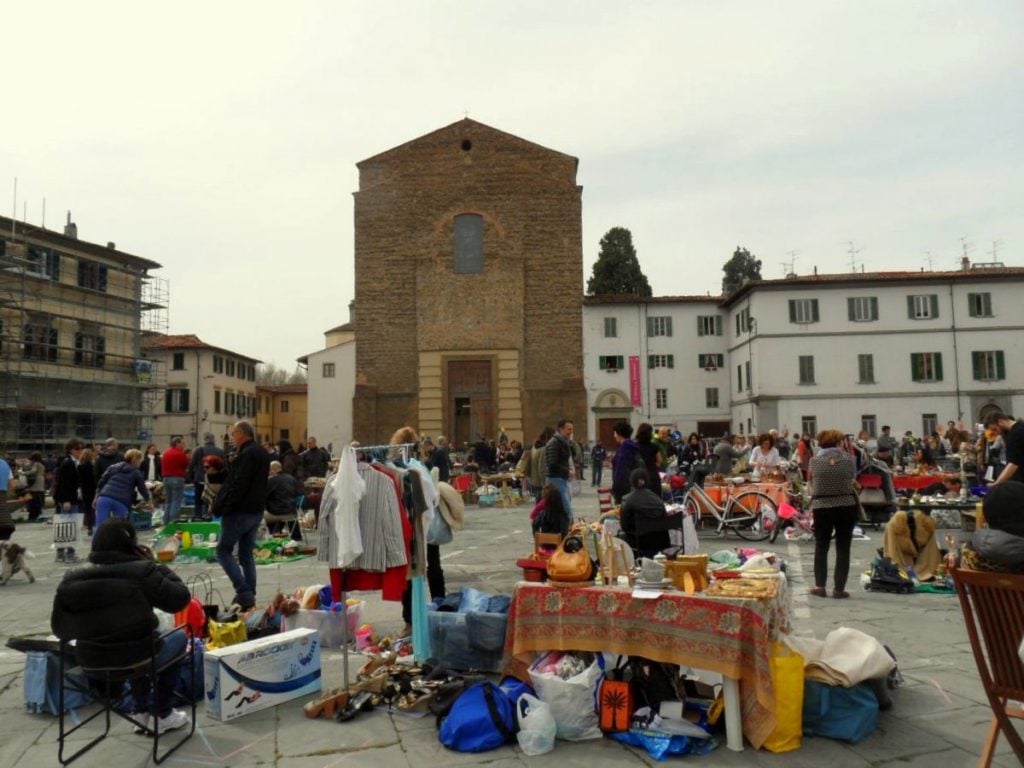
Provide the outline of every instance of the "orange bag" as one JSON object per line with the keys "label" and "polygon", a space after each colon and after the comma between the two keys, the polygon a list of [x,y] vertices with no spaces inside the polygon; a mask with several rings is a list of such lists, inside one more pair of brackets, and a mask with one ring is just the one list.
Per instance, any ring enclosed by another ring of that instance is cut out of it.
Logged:
{"label": "orange bag", "polygon": [[599,725],[602,732],[609,733],[624,732],[629,730],[632,716],[636,708],[635,694],[632,682],[626,681],[624,675],[629,657],[619,656],[614,669],[607,670],[598,690],[598,703]]}

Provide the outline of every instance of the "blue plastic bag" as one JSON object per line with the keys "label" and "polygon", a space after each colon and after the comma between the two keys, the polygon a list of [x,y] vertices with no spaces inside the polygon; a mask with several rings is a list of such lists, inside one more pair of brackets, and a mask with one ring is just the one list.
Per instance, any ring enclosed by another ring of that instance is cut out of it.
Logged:
{"label": "blue plastic bag", "polygon": [[515,705],[503,689],[487,680],[467,688],[455,701],[440,725],[439,740],[447,748],[461,752],[481,752],[497,748],[513,741],[518,726]]}
{"label": "blue plastic bag", "polygon": [[855,745],[876,730],[879,714],[878,700],[870,687],[863,683],[852,687],[832,686],[812,680],[805,680],[803,714],[803,734],[810,736],[823,736],[847,741]]}

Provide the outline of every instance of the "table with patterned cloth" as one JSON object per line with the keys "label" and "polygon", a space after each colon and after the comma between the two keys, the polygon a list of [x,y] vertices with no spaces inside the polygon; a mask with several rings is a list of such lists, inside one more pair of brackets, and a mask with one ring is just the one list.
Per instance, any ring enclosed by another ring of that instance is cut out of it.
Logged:
{"label": "table with patterned cloth", "polygon": [[729,495],[733,495],[743,492],[753,490],[760,491],[766,494],[778,504],[788,501],[787,491],[791,488],[788,482],[746,482],[738,484],[705,484],[705,491],[710,498],[720,505],[724,505]]}
{"label": "table with patterned cloth", "polygon": [[943,483],[950,479],[959,479],[959,474],[948,474],[937,473],[933,474],[913,475],[893,474],[893,481],[894,487],[897,492],[909,490],[919,490],[934,485]]}
{"label": "table with patterned cloth", "polygon": [[517,586],[508,618],[505,659],[524,661],[536,653],[551,650],[570,650],[637,655],[657,661],[722,673],[728,747],[741,751],[743,734],[758,748],[775,727],[774,696],[769,663],[772,640],[788,628],[787,593],[784,580],[772,580],[774,584],[762,598],[691,596],[671,590],[650,599],[634,598],[630,588],[589,586],[557,587],[521,581]]}

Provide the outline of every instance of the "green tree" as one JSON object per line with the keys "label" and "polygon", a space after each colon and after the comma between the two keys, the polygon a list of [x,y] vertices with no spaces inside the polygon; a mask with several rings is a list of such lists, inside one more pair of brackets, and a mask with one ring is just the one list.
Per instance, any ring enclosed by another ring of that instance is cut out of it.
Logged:
{"label": "green tree", "polygon": [[722,282],[722,291],[724,295],[728,295],[742,287],[747,281],[761,281],[761,260],[757,259],[745,248],[738,246],[731,258],[723,267],[724,276]]}
{"label": "green tree", "polygon": [[630,230],[622,227],[613,227],[601,238],[598,258],[593,267],[592,275],[587,284],[588,295],[611,294],[632,294],[648,298],[653,294],[648,279],[642,272],[633,243]]}

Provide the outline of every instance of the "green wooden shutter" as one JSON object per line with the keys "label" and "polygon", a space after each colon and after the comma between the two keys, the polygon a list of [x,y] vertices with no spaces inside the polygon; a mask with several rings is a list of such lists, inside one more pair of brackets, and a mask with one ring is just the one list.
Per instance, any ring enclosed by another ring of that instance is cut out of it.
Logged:
{"label": "green wooden shutter", "polygon": [[929,301],[931,316],[933,318],[939,318],[939,308],[938,299],[937,295],[933,294],[929,296]]}
{"label": "green wooden shutter", "polygon": [[921,381],[921,377],[920,373],[921,369],[921,353],[911,353],[911,365],[912,381]]}
{"label": "green wooden shutter", "polygon": [[972,293],[968,293],[967,298],[968,304],[969,316],[973,317],[978,316],[978,312],[976,310],[978,306],[976,298],[978,294]]}
{"label": "green wooden shutter", "polygon": [[797,322],[796,317],[796,300],[789,300],[788,304],[789,306],[789,320],[792,324]]}
{"label": "green wooden shutter", "polygon": [[720,336],[723,334],[723,320],[721,315],[715,315],[715,335]]}
{"label": "green wooden shutter", "polygon": [[665,335],[669,337],[673,336],[672,329],[672,320],[671,316],[665,318]]}
{"label": "green wooden shutter", "polygon": [[599,356],[599,370],[606,370],[607,366],[607,358],[604,356]]}
{"label": "green wooden shutter", "polygon": [[165,391],[165,412],[169,414],[172,410],[172,390],[169,389]]}
{"label": "green wooden shutter", "polygon": [[848,321],[856,321],[855,306],[855,299],[851,297],[847,298],[848,310]]}
{"label": "green wooden shutter", "polygon": [[716,365],[719,367],[724,367],[724,355],[722,354],[718,354],[714,357],[716,357]]}
{"label": "green wooden shutter", "polygon": [[981,380],[982,376],[982,352],[971,352],[972,366],[972,371],[974,380]]}
{"label": "green wooden shutter", "polygon": [[870,320],[878,320],[879,315],[878,310],[878,301],[877,297],[870,297]]}
{"label": "green wooden shutter", "polygon": [[653,355],[648,355],[648,369],[653,369],[655,366],[655,356]]}
{"label": "green wooden shutter", "polygon": [[914,302],[914,295],[908,295],[907,297],[908,319],[915,319]]}
{"label": "green wooden shutter", "polygon": [[647,336],[649,337],[653,335],[653,329],[654,327],[653,318],[649,317],[647,319]]}
{"label": "green wooden shutter", "polygon": [[616,363],[615,367],[620,370],[624,368],[624,360],[623,356],[616,356],[615,359]]}
{"label": "green wooden shutter", "polygon": [[674,355],[670,354],[667,357],[667,367],[671,369],[674,368]]}
{"label": "green wooden shutter", "polygon": [[701,316],[697,316],[697,330],[698,336],[705,336],[704,326],[704,322],[703,324],[704,318]]}
{"label": "green wooden shutter", "polygon": [[811,299],[812,318],[812,322],[819,322],[819,303],[817,299]]}
{"label": "green wooden shutter", "polygon": [[1001,380],[1005,379],[1005,370],[1004,351],[995,351],[996,375],[997,379]]}
{"label": "green wooden shutter", "polygon": [[942,353],[934,353],[934,361],[935,377],[935,381],[943,381]]}

